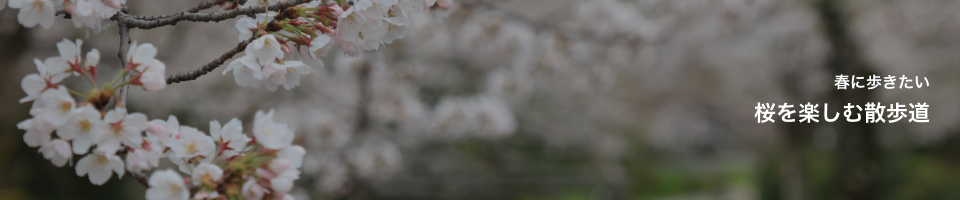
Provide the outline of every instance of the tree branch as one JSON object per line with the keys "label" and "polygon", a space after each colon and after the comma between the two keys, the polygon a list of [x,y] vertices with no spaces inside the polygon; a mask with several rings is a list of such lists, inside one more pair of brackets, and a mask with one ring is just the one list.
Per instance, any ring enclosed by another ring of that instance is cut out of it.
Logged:
{"label": "tree branch", "polygon": [[209,63],[196,70],[188,72],[187,74],[177,73],[179,74],[168,76],[167,80],[167,84],[178,83],[184,81],[194,80],[199,77],[206,74],[211,71],[222,65],[226,60],[233,58],[234,55],[241,52],[245,50],[246,46],[250,44],[256,37],[254,34],[251,38],[240,43],[233,49],[225,53],[216,59]]}
{"label": "tree branch", "polygon": [[[127,63],[126,59],[129,49],[130,42],[129,31],[129,27],[125,24],[121,22],[118,22],[120,37],[120,48],[118,53],[121,63],[121,71],[126,67]],[[125,85],[120,88],[119,94],[121,99],[121,103],[126,106],[126,98],[128,91],[129,85]],[[122,78],[124,82],[130,77],[129,73]],[[124,7],[122,11],[126,11],[126,7]]]}
{"label": "tree branch", "polygon": [[[181,12],[188,13],[195,13],[200,11],[206,9],[213,7],[213,6],[228,2],[232,2],[232,0],[215,0],[211,2],[204,2],[200,3],[196,6],[185,10]],[[133,16],[134,19],[143,20],[154,20],[173,17],[174,16],[178,14],[179,13],[173,13],[171,14],[167,14],[152,16]]]}
{"label": "tree branch", "polygon": [[173,14],[169,14],[169,17],[155,20],[143,20],[135,19],[138,17],[119,13],[118,19],[122,23],[127,24],[130,28],[149,29],[170,25],[174,25],[181,21],[208,22],[217,22],[243,15],[249,15],[268,12],[266,11],[277,11],[312,1],[313,0],[295,0],[283,2],[268,6],[261,6],[238,9],[223,12],[213,13],[190,13],[183,11]]}
{"label": "tree branch", "polygon": [[148,179],[149,178],[144,175],[140,173],[127,171],[128,174],[135,180],[146,188],[150,188]]}

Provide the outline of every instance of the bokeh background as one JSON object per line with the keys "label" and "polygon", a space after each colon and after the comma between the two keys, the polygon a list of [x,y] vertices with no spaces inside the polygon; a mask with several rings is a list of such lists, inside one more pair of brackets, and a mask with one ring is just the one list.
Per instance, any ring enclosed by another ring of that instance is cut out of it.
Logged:
{"label": "bokeh background", "polygon": [[[723,199],[960,199],[960,93],[955,76],[960,74],[960,1],[942,0],[453,0],[451,9],[415,15],[405,38],[357,58],[344,57],[338,49],[318,62],[302,58],[316,69],[295,89],[274,91],[236,86],[231,75],[220,75],[222,67],[194,81],[173,84],[159,92],[145,92],[133,86],[127,102],[131,112],[144,112],[151,120],[176,115],[182,124],[208,130],[208,121],[240,118],[248,131],[255,111],[272,109],[298,133],[296,142],[309,150],[294,193],[298,199],[662,199],[666,200]],[[68,20],[59,19],[51,29],[23,28],[16,21],[17,9],[0,9],[0,199],[143,199],[144,189],[128,176],[96,187],[69,167],[56,168],[35,149],[26,146],[15,124],[28,118],[29,104],[16,103],[24,94],[19,83],[24,76],[37,71],[31,60],[58,56],[55,43],[63,39],[84,39],[83,52],[96,48],[102,53],[99,82],[106,82],[119,72],[117,25],[98,33],[74,28]],[[754,116],[756,103],[863,104],[867,102],[930,103],[930,123],[758,123]],[[169,74],[191,71],[237,45],[236,19],[219,23],[181,22],[175,26],[131,31],[133,41],[155,44]],[[916,89],[837,91],[833,85],[835,74],[927,76],[932,86]],[[172,12],[193,6],[201,0],[127,1],[131,14],[152,15]],[[80,77],[66,79],[65,84],[82,91],[91,87]]]}

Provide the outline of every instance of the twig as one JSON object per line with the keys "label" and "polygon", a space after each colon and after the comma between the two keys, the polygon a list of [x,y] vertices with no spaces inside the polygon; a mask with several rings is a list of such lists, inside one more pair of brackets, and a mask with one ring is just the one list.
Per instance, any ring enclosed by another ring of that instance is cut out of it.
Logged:
{"label": "twig", "polygon": [[[126,58],[129,50],[130,41],[129,32],[129,27],[125,23],[119,22],[118,23],[120,31],[120,48],[118,53],[121,63],[121,70],[126,69],[127,62]],[[120,88],[119,93],[122,105],[126,105],[126,98],[128,91],[129,85],[125,85]],[[125,81],[129,78],[129,74],[122,77],[123,81]],[[121,10],[126,12],[126,6]]]}
{"label": "twig", "polygon": [[235,48],[225,53],[216,59],[209,63],[196,70],[191,71],[186,74],[179,73],[175,75],[170,75],[167,79],[167,84],[178,83],[184,81],[194,80],[199,77],[206,74],[211,71],[222,65],[226,60],[233,58],[234,55],[241,52],[245,50],[246,46],[250,44],[256,37],[256,34],[249,39],[239,43]]}
{"label": "twig", "polygon": [[144,175],[140,173],[127,171],[128,174],[135,180],[146,188],[150,188],[148,179],[149,178]]}
{"label": "twig", "polygon": [[170,25],[174,25],[181,21],[206,22],[217,22],[233,18],[242,15],[249,15],[267,12],[268,11],[277,11],[312,1],[313,0],[295,0],[283,2],[268,6],[259,6],[232,10],[223,12],[213,13],[190,13],[182,11],[174,14],[169,14],[169,17],[155,20],[140,20],[135,16],[128,15],[121,13],[118,18],[122,23],[127,24],[129,28],[150,29]]}
{"label": "twig", "polygon": [[[204,2],[200,3],[196,6],[185,10],[182,12],[189,13],[195,13],[200,11],[206,9],[213,7],[213,6],[228,2],[230,2],[233,0],[215,0],[211,2]],[[174,16],[178,13],[172,13],[174,14],[167,14],[152,16],[132,16],[136,19],[143,20],[156,20],[158,19],[169,18]]]}

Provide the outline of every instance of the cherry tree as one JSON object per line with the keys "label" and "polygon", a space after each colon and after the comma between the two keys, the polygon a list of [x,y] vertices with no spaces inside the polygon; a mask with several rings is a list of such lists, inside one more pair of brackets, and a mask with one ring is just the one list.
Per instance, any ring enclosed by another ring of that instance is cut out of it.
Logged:
{"label": "cherry tree", "polygon": [[[237,85],[245,87],[264,87],[271,92],[282,86],[288,90],[300,85],[301,77],[322,66],[310,66],[299,60],[284,59],[290,54],[299,54],[315,59],[328,55],[332,47],[337,46],[348,56],[355,57],[404,37],[411,15],[437,9],[449,9],[447,0],[266,0],[217,0],[201,3],[185,10],[168,14],[149,16],[130,14],[126,8],[126,0],[9,0],[9,8],[18,9],[17,21],[26,28],[50,28],[56,20],[70,20],[75,27],[98,33],[115,23],[119,26],[120,48],[118,55],[123,69],[108,83],[97,83],[98,69],[101,58],[99,49],[83,49],[83,40],[66,38],[56,44],[59,55],[33,61],[38,71],[23,78],[20,84],[26,94],[19,103],[32,103],[30,118],[16,124],[24,132],[23,140],[29,147],[38,147],[40,153],[58,167],[74,167],[78,176],[88,178],[93,185],[103,185],[116,173],[118,177],[130,175],[147,189],[145,199],[294,199],[290,193],[300,173],[307,150],[293,142],[295,131],[273,111],[257,111],[251,129],[245,132],[241,121],[235,118],[224,124],[211,120],[209,134],[194,127],[181,125],[176,116],[151,120],[143,113],[128,113],[126,97],[132,84],[148,92],[163,90],[170,84],[194,80],[225,64],[224,75],[231,71]],[[173,26],[180,22],[218,22],[239,17],[235,26],[240,33],[237,46],[194,71],[168,75],[165,62],[156,58],[158,49],[150,43],[140,43],[130,38],[130,29],[147,30],[167,26]],[[62,81],[75,76],[88,79],[93,88],[89,91],[80,91]],[[175,164],[177,169],[158,169],[162,157]],[[199,11],[219,6],[223,11],[203,13]],[[6,0],[0,0],[0,9],[7,4]],[[368,150],[357,154],[368,155]]]}

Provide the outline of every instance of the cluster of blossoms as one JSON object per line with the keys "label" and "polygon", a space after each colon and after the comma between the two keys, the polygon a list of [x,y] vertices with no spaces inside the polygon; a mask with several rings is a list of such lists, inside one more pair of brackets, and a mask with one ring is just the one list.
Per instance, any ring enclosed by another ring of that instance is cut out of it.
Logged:
{"label": "cluster of blossoms", "polygon": [[[116,14],[121,9],[121,4],[125,4],[127,0],[9,0],[10,7],[20,9],[18,16],[18,22],[26,27],[33,27],[39,24],[42,28],[50,28],[57,17],[57,10],[62,10],[71,15],[71,20],[76,28],[87,27],[97,32],[106,28],[102,21]],[[6,0],[0,0],[0,9],[6,4]]]}
{"label": "cluster of blossoms", "polygon": [[[99,51],[92,49],[83,60],[80,56],[82,41],[64,40],[57,44],[61,56],[35,61],[39,73],[27,75],[22,81],[22,87],[27,95],[20,103],[34,101],[29,113],[34,117],[17,124],[18,128],[26,131],[23,138],[27,146],[40,148],[40,153],[58,167],[66,166],[76,155],[83,156],[73,164],[78,176],[87,176],[92,184],[102,185],[116,172],[120,178],[126,173],[137,174],[159,166],[160,158],[166,158],[178,166],[179,171],[167,170],[153,172],[148,181],[147,199],[188,199],[192,197],[198,199],[244,198],[249,199],[292,199],[287,193],[293,188],[293,182],[301,176],[299,169],[306,151],[302,147],[293,145],[294,134],[285,124],[274,122],[273,111],[256,113],[251,138],[244,134],[241,122],[235,118],[222,126],[217,120],[210,122],[210,136],[195,128],[180,125],[176,117],[171,116],[166,120],[148,120],[145,114],[129,113],[120,100],[119,87],[126,85],[138,85],[148,92],[165,88],[165,64],[154,58],[157,50],[152,44],[133,44],[125,61],[126,67],[112,82],[97,90],[96,70],[99,60]],[[72,90],[59,82],[72,75],[85,75],[95,87],[88,93]],[[136,73],[122,83],[116,84],[121,77],[132,73]],[[79,104],[70,93],[85,99]],[[187,175],[184,179],[179,172]]]}
{"label": "cluster of blossoms", "polygon": [[[445,0],[337,0],[330,4],[321,0],[308,3],[286,9],[279,12],[270,12],[258,14],[254,17],[244,16],[237,21],[236,27],[240,32],[239,41],[254,39],[245,49],[243,57],[231,61],[223,72],[224,76],[232,69],[236,83],[241,86],[258,87],[264,84],[269,91],[275,91],[281,84],[286,90],[298,86],[301,75],[309,74],[311,67],[299,61],[284,60],[284,55],[291,52],[291,45],[299,52],[302,48],[306,48],[308,56],[315,59],[319,56],[325,56],[336,43],[349,56],[358,56],[361,50],[375,50],[384,44],[391,44],[394,40],[403,38],[410,22],[406,15],[428,11],[432,7],[438,7],[442,9],[449,9],[449,3]],[[242,7],[271,5],[281,0],[249,0]]]}

